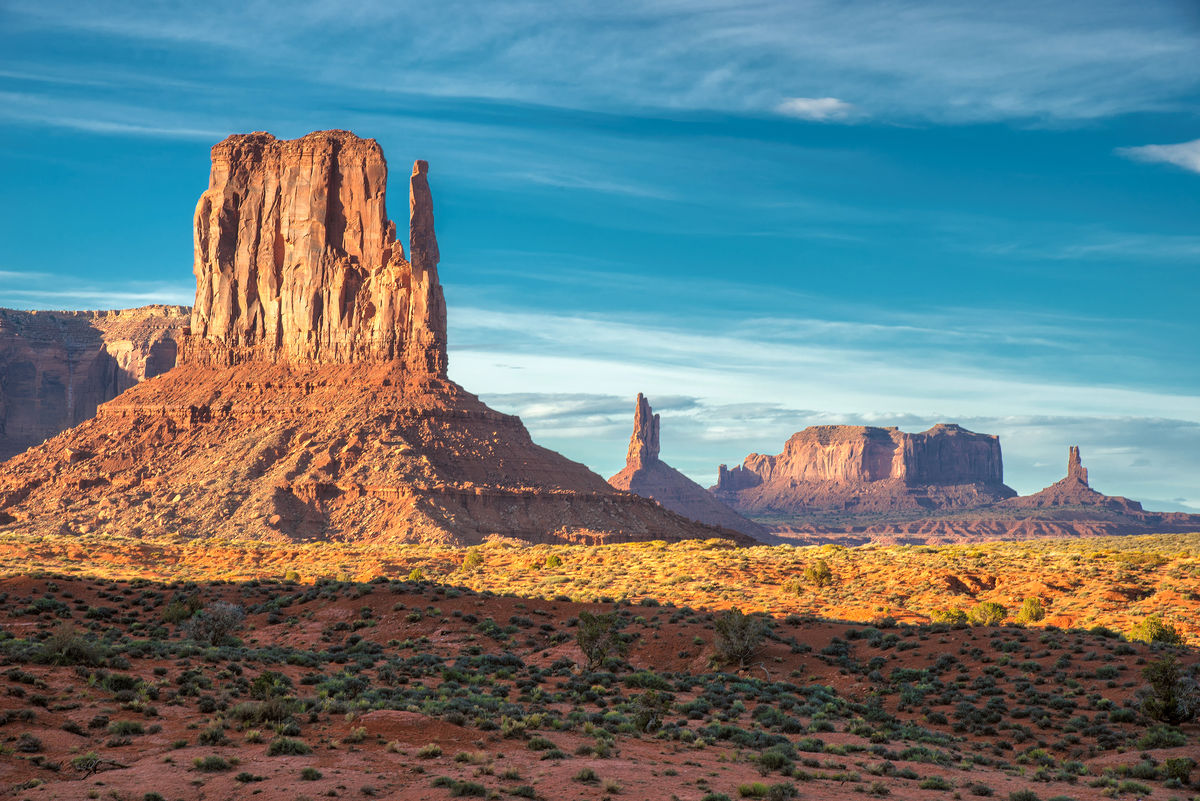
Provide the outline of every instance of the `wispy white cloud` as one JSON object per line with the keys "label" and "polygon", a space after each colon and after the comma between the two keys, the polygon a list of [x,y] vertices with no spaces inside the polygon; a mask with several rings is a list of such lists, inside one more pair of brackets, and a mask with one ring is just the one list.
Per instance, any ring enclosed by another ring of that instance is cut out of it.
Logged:
{"label": "wispy white cloud", "polygon": [[189,120],[189,115],[142,108],[133,105],[95,100],[64,99],[35,93],[19,92],[0,92],[0,119],[42,126],[70,129],[98,134],[143,137],[195,139],[206,141],[217,141],[229,133],[215,126],[198,126]]}
{"label": "wispy white cloud", "polygon": [[1149,145],[1133,147],[1120,148],[1116,151],[1125,157],[1139,161],[1164,163],[1173,165],[1192,172],[1200,173],[1200,138],[1183,143],[1162,145]]}
{"label": "wispy white cloud", "polygon": [[851,116],[855,111],[855,107],[851,104],[833,97],[811,98],[799,97],[785,99],[774,108],[780,114],[795,118],[819,122],[841,121]]}
{"label": "wispy white cloud", "polygon": [[154,304],[189,305],[194,301],[194,285],[180,283],[131,281],[82,281],[76,278],[41,272],[0,270],[0,307],[23,309],[62,309],[73,310],[122,309]]}
{"label": "wispy white cloud", "polygon": [[[226,61],[237,75],[288,71],[299,79],[348,87],[360,87],[366,74],[401,91],[442,96],[487,97],[575,108],[690,109],[770,113],[788,98],[849,98],[872,118],[956,121],[1023,120],[1086,120],[1126,113],[1189,108],[1200,80],[1200,34],[1185,3],[1152,1],[1132,7],[1120,0],[1095,0],[1085,16],[1070,6],[1023,0],[981,6],[944,0],[919,3],[887,0],[862,5],[831,0],[707,0],[683,4],[670,0],[630,5],[594,0],[548,6],[534,0],[448,0],[435,6],[382,0],[363,0],[352,7],[323,0],[293,3],[285,16],[269,3],[216,1],[197,6],[92,0],[46,4],[28,0],[9,0],[6,12],[20,30],[69,30],[99,37],[132,38],[167,48],[190,48],[215,67]],[[333,56],[315,61],[309,55],[318,49]],[[467,17],[471,25],[446,24]]]}

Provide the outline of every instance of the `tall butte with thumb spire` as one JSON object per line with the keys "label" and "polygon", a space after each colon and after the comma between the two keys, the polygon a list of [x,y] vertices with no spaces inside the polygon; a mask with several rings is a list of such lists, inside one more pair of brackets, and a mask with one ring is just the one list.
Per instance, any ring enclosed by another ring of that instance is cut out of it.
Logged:
{"label": "tall butte with thumb spire", "polygon": [[665,510],[653,501],[619,492],[586,468],[534,443],[519,419],[490,409],[447,377],[446,307],[439,279],[440,256],[426,162],[416,161],[409,182],[408,255],[386,210],[388,167],[379,144],[346,131],[325,131],[283,141],[263,132],[232,136],[212,147],[212,169],[194,216],[195,302],[176,368],[136,386],[100,407],[96,417],[0,465],[0,525],[20,533],[256,538],[275,541],[338,539],[362,541],[474,543],[494,535],[532,542],[612,542],[730,535]]}
{"label": "tall butte with thumb spire", "polygon": [[652,498],[667,509],[694,520],[740,532],[750,537],[765,537],[768,532],[766,528],[744,517],[723,503],[707,490],[674,468],[660,460],[660,416],[653,412],[648,400],[639,392],[635,403],[634,426],[627,452],[627,464],[623,470],[609,479],[611,486],[647,498]]}

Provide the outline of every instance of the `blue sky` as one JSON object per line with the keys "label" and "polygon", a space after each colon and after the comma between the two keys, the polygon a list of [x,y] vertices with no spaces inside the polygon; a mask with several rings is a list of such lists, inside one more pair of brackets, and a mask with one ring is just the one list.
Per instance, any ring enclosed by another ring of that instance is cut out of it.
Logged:
{"label": "blue sky", "polygon": [[[1194,0],[1056,2],[610,2],[297,2],[284,14],[272,3],[6,2],[0,18],[0,305],[24,308],[105,308],[192,300],[190,215],[207,179],[209,146],[230,133],[265,129],[284,138],[334,126],[379,139],[398,177],[415,157],[430,160],[451,328],[451,376],[499,409],[521,414],[537,440],[608,475],[620,469],[638,390],[663,413],[663,457],[704,484],[751,451],[778,452],[789,433],[816,422],[894,425],[916,431],[943,419],[1001,435],[1009,484],[1032,492],[1064,474],[1067,444],[1080,444],[1095,486],[1164,508],[1200,508],[1200,7]],[[392,216],[405,215],[404,185],[393,184]]]}

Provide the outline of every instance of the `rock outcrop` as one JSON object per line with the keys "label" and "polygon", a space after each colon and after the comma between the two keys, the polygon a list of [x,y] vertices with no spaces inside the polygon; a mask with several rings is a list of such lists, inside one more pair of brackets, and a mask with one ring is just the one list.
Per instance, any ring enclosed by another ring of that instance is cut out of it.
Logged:
{"label": "rock outcrop", "polygon": [[446,377],[446,308],[438,278],[439,253],[425,162],[417,161],[410,179],[410,259],[406,259],[385,212],[386,163],[376,142],[333,130],[286,142],[262,133],[227,138],[213,148],[210,184],[197,206],[195,242],[196,303],[177,367],[101,406],[95,418],[0,465],[0,525],[19,532],[94,532],[146,536],[219,536],[283,541],[337,539],[377,542],[477,543],[494,535],[535,542],[587,543],[720,537],[751,543],[740,533],[697,523],[638,496],[616,490],[585,467],[533,443],[519,418],[495,412]]}
{"label": "rock outcrop", "polygon": [[1033,495],[1017,497],[1003,502],[1005,508],[1024,509],[1063,507],[1094,507],[1118,513],[1135,514],[1143,512],[1142,504],[1124,497],[1105,495],[1091,488],[1088,482],[1088,470],[1083,467],[1078,446],[1069,446],[1067,474],[1064,478]]}
{"label": "rock outcrop", "polygon": [[656,501],[666,508],[693,520],[738,531],[749,536],[759,538],[767,536],[767,528],[745,518],[720,501],[707,490],[678,471],[660,460],[660,416],[653,412],[647,399],[640,392],[635,405],[634,426],[627,453],[627,464],[623,470],[608,480],[612,486]]}
{"label": "rock outcrop", "polygon": [[731,469],[721,464],[714,493],[738,511],[759,514],[793,514],[818,511],[887,512],[979,506],[1014,496],[1015,492],[1003,483],[1003,464],[998,436],[973,433],[953,424],[939,424],[924,432],[912,435],[893,428],[853,426],[814,426],[792,435],[779,455],[749,454],[741,465]]}
{"label": "rock outcrop", "polygon": [[410,240],[414,259],[407,261],[386,210],[387,165],[379,144],[344,131],[323,131],[285,142],[265,133],[232,136],[213,147],[209,186],[197,204],[194,227],[196,295],[184,361],[225,366],[251,361],[315,365],[400,359],[438,375],[445,375],[445,305],[437,278],[438,250],[425,162],[416,162],[410,182]]}
{"label": "rock outcrop", "polygon": [[0,461],[8,458],[94,416],[97,407],[137,383],[169,370],[176,362],[177,342],[187,328],[189,309],[179,306],[149,306],[137,309],[114,311],[19,311],[0,308]]}

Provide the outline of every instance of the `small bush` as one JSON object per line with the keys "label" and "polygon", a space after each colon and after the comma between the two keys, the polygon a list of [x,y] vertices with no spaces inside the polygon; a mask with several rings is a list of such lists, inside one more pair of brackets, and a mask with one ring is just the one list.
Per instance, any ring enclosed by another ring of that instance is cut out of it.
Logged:
{"label": "small bush", "polygon": [[919,788],[927,790],[940,790],[947,791],[952,789],[952,784],[944,778],[940,776],[930,776],[919,783]]}
{"label": "small bush", "polygon": [[138,735],[144,734],[144,727],[141,722],[132,720],[120,720],[111,722],[107,727],[108,734],[121,736]]}
{"label": "small bush", "polygon": [[806,581],[814,586],[821,587],[827,586],[833,582],[835,577],[828,564],[822,559],[817,559],[814,563],[805,567],[803,574]]}
{"label": "small bush", "polygon": [[77,630],[74,625],[68,623],[57,627],[32,656],[34,662],[59,666],[74,665],[97,666],[103,663],[106,655],[104,647],[95,641],[93,637]]}
{"label": "small bush", "polygon": [[1142,702],[1142,710],[1149,718],[1170,724],[1177,725],[1189,722],[1196,717],[1200,706],[1200,694],[1193,679],[1185,673],[1174,656],[1170,654],[1145,666],[1142,672],[1150,686]]}
{"label": "small bush", "polygon": [[1183,638],[1179,631],[1173,626],[1165,623],[1159,615],[1150,615],[1132,629],[1129,634],[1129,639],[1152,643],[1161,643],[1177,645],[1183,644]]}
{"label": "small bush", "polygon": [[305,755],[310,753],[311,749],[307,744],[300,740],[287,737],[281,736],[275,738],[268,744],[267,753],[268,756],[286,755]]}
{"label": "small bush", "polygon": [[197,770],[203,772],[219,772],[231,770],[233,766],[227,760],[217,755],[208,755],[210,756],[196,758],[193,762],[193,767]]}
{"label": "small bush", "polygon": [[1045,617],[1045,610],[1041,599],[1036,597],[1032,597],[1025,599],[1019,612],[1016,617],[1016,622],[1022,624],[1027,624],[1042,621]]}
{"label": "small bush", "polygon": [[976,626],[994,626],[1000,624],[1008,614],[1006,608],[999,603],[988,601],[979,603],[967,613],[968,622]]}
{"label": "small bush", "polygon": [[934,610],[931,614],[931,621],[934,623],[939,623],[955,625],[965,625],[968,621],[967,613],[964,610]]}
{"label": "small bush", "polygon": [[442,749],[438,744],[430,743],[420,748],[416,753],[417,757],[424,759],[430,759],[438,757],[442,755]]}
{"label": "small bush", "polygon": [[307,767],[301,770],[300,775],[301,780],[306,781],[315,781],[321,779],[323,775],[317,768],[311,767]]}
{"label": "small bush", "polygon": [[725,664],[745,667],[758,651],[765,636],[765,625],[758,617],[744,614],[741,610],[734,608],[725,612],[718,617],[715,624],[716,636],[714,642],[714,646],[718,660]]}
{"label": "small bush", "polygon": [[208,605],[191,617],[184,625],[184,633],[188,638],[215,646],[223,644],[230,640],[233,633],[241,627],[245,614],[241,606],[219,601]]}
{"label": "small bush", "polygon": [[483,568],[484,560],[482,553],[476,548],[469,548],[466,553],[460,567],[461,572],[471,572]]}
{"label": "small bush", "polygon": [[602,614],[594,614],[583,610],[579,615],[576,637],[576,641],[587,659],[587,670],[598,670],[610,656],[624,656],[628,649],[628,644],[620,633],[620,621],[616,613]]}

